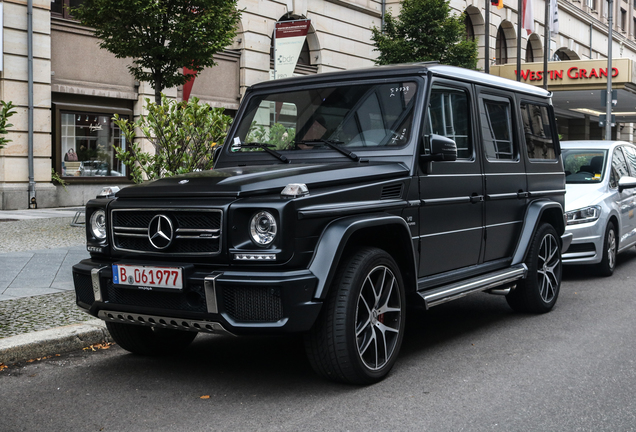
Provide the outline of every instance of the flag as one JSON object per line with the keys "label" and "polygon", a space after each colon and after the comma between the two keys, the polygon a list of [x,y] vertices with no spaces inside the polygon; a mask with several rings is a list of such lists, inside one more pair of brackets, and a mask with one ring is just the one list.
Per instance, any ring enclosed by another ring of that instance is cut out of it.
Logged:
{"label": "flag", "polygon": [[494,6],[497,6],[498,9],[502,9],[504,7],[503,0],[491,0],[491,4]]}
{"label": "flag", "polygon": [[557,0],[550,0],[550,28],[551,36],[557,36],[559,32],[558,6]]}
{"label": "flag", "polygon": [[534,18],[532,0],[522,0],[522,28],[526,30],[529,36],[534,30]]}

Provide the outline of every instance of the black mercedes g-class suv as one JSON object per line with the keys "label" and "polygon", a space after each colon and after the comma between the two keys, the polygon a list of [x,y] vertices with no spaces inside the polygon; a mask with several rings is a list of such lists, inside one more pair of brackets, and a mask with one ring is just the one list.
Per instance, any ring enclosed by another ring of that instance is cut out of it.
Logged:
{"label": "black mercedes g-class suv", "polygon": [[86,203],[87,247],[92,257],[72,267],[78,306],[105,321],[114,340],[125,349],[138,354],[158,354],[188,346],[198,332],[239,335],[303,333],[310,362],[318,373],[331,379],[353,383],[373,383],[385,377],[395,362],[402,341],[407,305],[420,301],[427,308],[476,292],[504,295],[513,310],[536,313],[550,312],[557,300],[561,279],[561,251],[570,244],[564,233],[564,175],[550,94],[542,89],[459,68],[430,64],[413,64],[323,74],[258,83],[248,90],[223,147],[216,154],[215,169],[143,183]]}

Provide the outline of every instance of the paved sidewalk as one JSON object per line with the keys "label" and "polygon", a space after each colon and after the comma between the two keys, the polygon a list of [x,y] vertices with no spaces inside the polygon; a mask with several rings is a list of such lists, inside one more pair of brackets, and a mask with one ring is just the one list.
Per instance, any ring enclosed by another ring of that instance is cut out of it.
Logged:
{"label": "paved sidewalk", "polygon": [[85,246],[85,231],[83,227],[71,227],[70,224],[78,209],[67,209],[46,209],[11,211],[0,211],[0,363],[16,362],[73,350],[108,340],[109,336],[102,322],[83,312],[76,306],[71,267],[89,256]]}

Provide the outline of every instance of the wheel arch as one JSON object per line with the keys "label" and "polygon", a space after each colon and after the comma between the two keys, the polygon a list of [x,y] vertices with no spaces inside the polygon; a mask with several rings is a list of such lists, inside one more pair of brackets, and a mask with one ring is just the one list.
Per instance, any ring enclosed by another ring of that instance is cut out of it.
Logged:
{"label": "wheel arch", "polygon": [[336,220],[330,223],[322,233],[308,269],[317,277],[318,281],[314,297],[323,300],[326,296],[342,257],[347,256],[348,251],[358,247],[371,246],[383,249],[394,258],[400,270],[407,294],[415,291],[417,278],[415,260],[415,255],[409,227],[403,218],[394,215],[382,214],[375,214],[362,217],[349,217]]}
{"label": "wheel arch", "polygon": [[546,222],[552,225],[561,237],[565,231],[565,222],[563,208],[558,202],[547,200],[539,200],[531,203],[527,208],[522,229],[522,232],[513,255],[512,265],[523,263],[525,261],[527,253],[535,233],[537,229],[542,223]]}

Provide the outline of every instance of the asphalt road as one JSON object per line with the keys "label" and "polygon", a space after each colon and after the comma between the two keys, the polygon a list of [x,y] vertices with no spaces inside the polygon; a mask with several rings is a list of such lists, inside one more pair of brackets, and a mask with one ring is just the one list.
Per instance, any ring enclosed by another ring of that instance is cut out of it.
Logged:
{"label": "asphalt road", "polygon": [[627,431],[636,430],[636,355],[634,306],[636,302],[636,248],[619,256],[619,265],[613,278],[597,278],[582,267],[566,272],[559,301],[551,313],[539,316],[514,314],[501,297],[478,294],[410,316],[401,356],[389,378],[369,388],[328,383],[314,375],[304,355],[300,338],[241,338],[201,335],[183,355],[167,358],[145,358],[132,355],[115,346],[107,350],[76,353],[10,367],[0,373],[0,431],[207,431],[211,430],[332,431]]}

